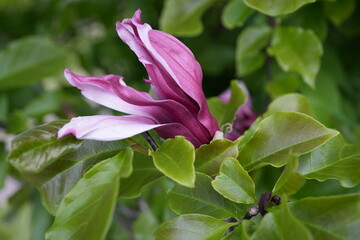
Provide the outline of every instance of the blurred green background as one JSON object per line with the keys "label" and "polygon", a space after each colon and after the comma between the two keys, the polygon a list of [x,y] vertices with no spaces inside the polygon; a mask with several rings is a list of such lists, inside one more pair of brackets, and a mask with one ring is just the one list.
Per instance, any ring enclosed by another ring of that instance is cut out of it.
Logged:
{"label": "blurred green background", "polygon": [[[318,120],[327,126],[341,131],[350,143],[360,143],[360,23],[360,7],[355,0],[337,1],[344,3],[321,1],[305,6],[293,13],[275,18],[244,8],[241,0],[201,0],[197,1],[159,0],[0,0],[0,189],[4,188],[6,180],[17,191],[6,203],[0,201],[0,239],[43,239],[44,233],[51,223],[52,217],[42,208],[39,196],[35,189],[21,179],[17,172],[5,161],[10,139],[19,133],[34,126],[60,118],[68,119],[76,115],[92,115],[111,111],[86,101],[77,89],[70,86],[63,77],[64,68],[69,68],[77,74],[91,76],[107,74],[121,75],[129,86],[148,92],[148,86],[141,80],[147,77],[146,72],[133,52],[118,38],[115,28],[116,21],[131,17],[137,9],[141,8],[143,21],[148,23],[155,29],[161,29],[177,36],[191,49],[203,68],[203,87],[207,97],[216,96],[227,88],[232,79],[241,79],[247,84],[254,104],[255,111],[262,114],[271,100],[286,93],[299,92],[305,95],[310,103]],[[273,29],[275,25],[300,27],[312,30],[320,40],[324,49],[315,89],[309,88],[296,72],[284,72],[266,50],[269,43],[257,44],[258,38],[241,39],[241,35],[248,29],[265,26]],[[245,42],[260,46],[254,46],[264,56],[262,60],[246,62],[242,60],[238,49]],[[142,221],[157,225],[155,216],[145,213],[139,217],[135,228],[142,228]],[[159,200],[151,206],[162,206],[166,198],[156,191],[151,193],[151,199]],[[143,236],[135,234],[132,239],[149,239]],[[278,174],[278,170],[269,170],[266,174]],[[331,183],[329,189],[322,189],[329,194],[333,191]],[[125,212],[131,217],[131,209],[125,207]],[[19,182],[9,182],[9,175]],[[127,239],[118,237],[122,235],[114,234],[114,239]],[[124,207],[133,204],[125,201]]]}

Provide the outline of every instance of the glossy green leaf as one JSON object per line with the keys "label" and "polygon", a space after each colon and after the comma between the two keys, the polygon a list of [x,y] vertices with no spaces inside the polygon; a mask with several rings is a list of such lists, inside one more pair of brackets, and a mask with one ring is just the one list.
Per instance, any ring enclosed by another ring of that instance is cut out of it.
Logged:
{"label": "glossy green leaf", "polygon": [[239,203],[243,203],[248,204],[256,202],[255,191],[255,185],[253,181],[247,172],[243,168],[235,158],[226,158],[223,162],[220,169],[220,173],[211,183],[215,190],[225,197],[232,201]]}
{"label": "glossy green leaf", "polygon": [[310,3],[317,1],[315,0],[294,0],[290,1],[284,0],[262,1],[254,0],[244,0],[244,1],[248,6],[257,10],[267,15],[274,16],[276,16],[290,13],[295,11],[304,5]]}
{"label": "glossy green leaf", "polygon": [[236,27],[241,27],[251,15],[254,11],[245,4],[243,0],[232,0],[227,3],[223,10],[221,19],[224,26],[229,29],[232,29]]}
{"label": "glossy green leaf", "polygon": [[321,42],[315,34],[311,30],[307,30],[297,27],[277,27],[272,41],[271,46],[268,50],[269,54],[275,57],[281,68],[285,71],[293,71],[299,73],[307,84],[313,88],[315,85],[315,79],[320,67],[320,62],[323,51]]}
{"label": "glossy green leaf", "polygon": [[277,98],[273,101],[272,101],[268,107],[268,109],[265,114],[265,116],[268,116],[277,112],[297,112],[306,114],[310,116],[314,115],[313,114],[311,106],[308,100],[303,95],[296,93],[290,93]]}
{"label": "glossy green leaf", "polygon": [[132,174],[128,178],[122,179],[122,183],[120,186],[119,195],[122,197],[131,198],[138,197],[141,193],[141,189],[146,185],[158,179],[163,176],[161,172],[155,167],[151,157],[135,152],[134,155],[133,165],[133,169]]}
{"label": "glossy green leaf", "polygon": [[29,37],[14,42],[7,46],[4,50],[0,52],[0,88],[3,90],[19,87],[26,86],[38,81],[47,76],[61,72],[65,68],[66,54],[61,48],[48,39],[40,37]]}
{"label": "glossy green leaf", "polygon": [[274,195],[275,194],[280,195],[286,194],[285,195],[289,196],[297,192],[305,183],[305,179],[303,176],[296,172],[296,171],[298,164],[298,158],[294,156],[292,157],[291,157],[286,166],[282,174],[279,178],[274,187],[272,191]]}
{"label": "glossy green leaf", "polygon": [[354,194],[323,197],[311,197],[303,199],[290,203],[289,206],[294,216],[306,223],[316,227],[322,231],[329,232],[349,240],[357,240],[360,233],[359,225],[360,223],[360,193]]}
{"label": "glossy green leaf", "polygon": [[282,204],[276,207],[273,207],[269,213],[265,215],[260,224],[254,233],[251,237],[251,240],[263,240],[265,235],[267,240],[284,240],[291,239],[312,240],[313,238],[310,232],[303,223],[293,216],[288,207],[285,201],[283,201]]}
{"label": "glossy green leaf", "polygon": [[168,33],[179,36],[192,36],[200,34],[203,30],[203,26],[201,20],[203,14],[216,0],[167,0],[161,14],[160,21],[160,29]]}
{"label": "glossy green leaf", "polygon": [[40,192],[44,206],[52,214],[54,215],[60,203],[64,197],[78,181],[86,170],[96,163],[115,155],[122,149],[130,145],[124,141],[110,142],[103,142],[87,140],[81,141],[76,139],[72,136],[67,136],[58,140],[57,137],[57,132],[67,121],[60,120],[33,128],[17,136],[12,142],[12,148],[8,157],[9,162],[18,169],[26,179],[36,186]]}
{"label": "glossy green leaf", "polygon": [[[41,195],[43,204],[51,214],[55,214],[56,211],[60,203],[64,197],[80,179],[85,171],[87,171],[90,167],[99,162],[115,155],[122,149],[128,145],[118,142],[110,142],[106,143],[102,142],[85,140],[79,149],[62,157],[59,157],[57,161],[49,166],[41,172],[37,174],[33,174],[25,172],[21,173],[30,181],[35,182]],[[127,176],[131,170],[131,168],[125,168],[121,174]],[[132,152],[127,154],[132,154]]]}
{"label": "glossy green leaf", "polygon": [[177,135],[177,137],[170,139],[165,140],[162,144],[156,151],[152,151],[149,153],[153,158],[155,166],[165,175],[175,181],[185,186],[190,187],[194,187],[195,179],[195,169],[194,165],[195,157],[195,150],[193,145],[183,137]]}
{"label": "glossy green leaf", "polygon": [[232,157],[236,158],[238,155],[238,147],[239,141],[235,141],[233,142],[229,140],[225,139],[218,139],[212,141],[208,144],[201,145],[195,152],[196,156],[195,165],[197,171],[202,172],[210,176],[218,174],[221,165],[224,159],[228,157]]}
{"label": "glossy green leaf", "polygon": [[224,221],[208,216],[204,215],[192,214],[182,215],[175,218],[169,220],[161,225],[157,230],[155,236],[155,240],[217,240],[221,238],[225,233],[227,229],[234,225],[234,223],[228,223]]}
{"label": "glossy green leaf", "polygon": [[62,201],[56,213],[54,222],[46,234],[46,239],[56,240],[57,239],[90,239],[99,240],[104,239],[109,228],[118,195],[118,191],[121,177],[128,175],[130,166],[128,165],[131,161],[132,155],[127,153],[130,149],[124,149],[117,155],[111,158],[105,160],[97,164],[84,174],[80,180],[69,192]]}
{"label": "glossy green leaf", "polygon": [[57,138],[57,131],[68,121],[59,120],[33,128],[19,135],[12,141],[10,153],[8,159],[12,165],[16,167],[20,172],[23,171],[34,173],[38,173],[61,157],[68,153],[77,149],[81,146],[82,142],[71,136],[65,137],[59,140]]}
{"label": "glossy green leaf", "polygon": [[223,103],[218,97],[215,97],[208,99],[209,107],[212,114],[218,121],[218,126],[222,126],[227,123],[231,123],[235,120],[236,114],[239,108],[245,103],[247,96],[245,91],[240,87],[238,82],[237,80],[233,80],[230,85],[231,89],[231,95],[230,99],[227,103]]}
{"label": "glossy green leaf", "polygon": [[302,113],[290,112],[278,112],[262,120],[259,124],[254,134],[243,148],[239,155],[238,159],[245,169],[250,170],[269,164],[274,166],[279,167],[285,164],[291,155],[302,155],[318,147],[323,144],[331,138],[337,135],[337,131],[329,129],[314,119]]}
{"label": "glossy green leaf", "polygon": [[336,179],[345,187],[354,187],[360,183],[360,145],[351,144],[347,144],[341,135],[339,135],[328,142],[319,148],[301,157],[298,172],[305,176],[306,178],[315,179],[322,181],[329,179]]}
{"label": "glossy green leaf", "polygon": [[237,40],[236,47],[236,58],[235,56],[237,73],[240,76],[244,76],[249,74],[253,72],[259,68],[264,64],[265,60],[265,54],[261,50],[266,47],[269,41],[272,31],[269,26],[264,25],[262,26],[251,26],[244,29],[239,36]]}
{"label": "glossy green leaf", "polygon": [[195,185],[195,188],[189,188],[177,185],[169,192],[169,205],[172,210],[179,214],[195,213],[204,214],[214,217],[219,218],[223,218],[234,217],[238,215],[237,210],[233,202],[226,199],[221,195],[214,190],[211,184],[211,178],[204,174],[198,173]]}
{"label": "glossy green leaf", "polygon": [[332,2],[328,2],[324,4],[325,12],[326,16],[336,25],[339,26],[353,14],[355,10],[356,6],[356,1],[354,0],[340,0]]}

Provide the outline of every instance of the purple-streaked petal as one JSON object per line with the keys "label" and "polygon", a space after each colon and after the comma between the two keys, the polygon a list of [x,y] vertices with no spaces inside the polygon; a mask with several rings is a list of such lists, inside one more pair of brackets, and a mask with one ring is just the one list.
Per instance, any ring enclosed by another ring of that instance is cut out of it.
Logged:
{"label": "purple-streaked petal", "polygon": [[163,32],[154,30],[147,24],[142,24],[140,16],[141,12],[139,9],[131,19],[127,19],[117,23],[117,31],[120,38],[135,52],[139,59],[146,67],[155,96],[159,99],[171,99],[184,105],[202,124],[213,135],[218,129],[217,122],[210,113],[206,101],[201,85],[202,79],[202,72],[199,64],[190,50],[176,38]]}
{"label": "purple-streaked petal", "polygon": [[187,127],[179,123],[174,123],[163,127],[159,127],[154,130],[160,135],[163,139],[172,138],[176,136],[183,136],[195,146],[196,148],[202,145],[203,143],[191,133]]}
{"label": "purple-streaked petal", "polygon": [[89,99],[99,104],[118,111],[123,113],[132,114],[140,116],[144,116],[156,120],[152,118],[156,114],[156,110],[151,108],[145,108],[134,105],[127,102],[120,98],[113,90],[112,86],[111,81],[115,81],[120,82],[125,85],[123,81],[121,76],[112,75],[108,75],[100,77],[86,77],[77,75],[66,69],[64,74],[69,83],[74,86],[80,89],[83,95]]}
{"label": "purple-streaked petal", "polygon": [[153,117],[157,122],[164,123],[179,123],[187,127],[188,130],[202,142],[207,142],[211,140],[212,136],[206,128],[197,120],[188,109],[181,104],[177,102],[170,99],[166,100],[156,100],[146,97],[147,93],[136,90],[127,86],[121,84],[117,81],[112,81],[113,87],[114,92],[116,92],[120,98],[129,103],[138,106],[145,108],[150,107],[154,109],[157,109]]}
{"label": "purple-streaked petal", "polygon": [[[143,32],[147,32],[153,29],[147,24],[141,24],[140,14],[141,12],[139,9],[134,15],[133,19],[126,19],[121,22],[117,22],[116,27],[119,36],[135,53],[138,57],[139,61],[143,63],[149,75],[150,79],[148,82],[152,84],[154,91],[155,96],[159,99],[172,99],[176,101],[181,102],[186,104],[186,101],[191,101],[188,95],[186,95],[178,85],[171,77],[166,71],[159,71],[159,65],[144,45],[139,38],[138,33],[138,28],[141,28]],[[195,106],[186,106],[192,108]]]}
{"label": "purple-streaked petal", "polygon": [[58,134],[58,138],[71,134],[80,139],[89,139],[101,141],[108,141],[119,140],[131,137],[137,134],[162,126],[166,126],[166,124],[157,124],[153,121],[145,117],[129,115],[127,116],[117,116],[99,115],[94,116],[89,116],[72,118],[70,122],[66,124],[59,130]]}

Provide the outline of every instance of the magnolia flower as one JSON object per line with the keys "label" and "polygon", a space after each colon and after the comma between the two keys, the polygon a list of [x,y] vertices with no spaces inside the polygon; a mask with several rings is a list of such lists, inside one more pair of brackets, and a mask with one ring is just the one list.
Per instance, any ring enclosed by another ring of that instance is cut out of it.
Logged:
{"label": "magnolia flower", "polygon": [[[225,134],[225,138],[231,140],[235,140],[243,134],[252,124],[256,119],[259,116],[253,111],[252,106],[252,102],[250,97],[249,92],[246,86],[242,81],[237,81],[238,85],[244,90],[247,95],[247,99],[245,103],[238,109],[235,119],[232,125],[232,131],[228,133]],[[220,102],[221,101],[227,103],[229,102],[231,95],[231,91],[232,90],[228,89],[219,95]]]}
{"label": "magnolia flower", "polygon": [[150,84],[154,98],[149,93],[136,90],[126,85],[122,76],[110,75],[99,77],[87,77],[79,76],[66,69],[65,76],[70,84],[80,89],[84,96],[97,103],[120,112],[130,114],[125,116],[115,116],[103,115],[80,117],[74,118],[57,133],[59,138],[72,133],[79,139],[89,139],[107,141],[124,139],[154,128],[163,139],[170,138],[179,135],[183,136],[196,147],[210,142],[218,129],[217,121],[210,113],[202,88],[202,70],[191,51],[176,38],[166,33],[152,29],[150,25],[141,23],[141,10],[137,10],[131,19],[126,19],[116,24],[116,29],[119,36],[135,53],[146,69],[149,77],[144,81]]}

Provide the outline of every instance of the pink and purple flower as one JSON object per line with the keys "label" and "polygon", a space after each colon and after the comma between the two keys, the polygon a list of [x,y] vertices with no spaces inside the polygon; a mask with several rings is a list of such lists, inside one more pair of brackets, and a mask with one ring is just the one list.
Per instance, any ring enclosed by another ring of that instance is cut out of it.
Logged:
{"label": "pink and purple flower", "polygon": [[97,103],[120,112],[130,114],[126,116],[120,116],[102,115],[79,117],[74,118],[60,129],[58,134],[59,138],[71,133],[80,139],[89,139],[107,141],[124,139],[149,130],[153,129],[164,139],[182,135],[196,147],[210,142],[218,129],[217,121],[210,113],[202,87],[202,71],[200,65],[196,60],[193,54],[184,44],[174,37],[166,33],[152,29],[150,25],[142,23],[140,15],[142,11],[138,10],[131,19],[126,19],[116,24],[116,29],[119,36],[135,53],[146,69],[149,77],[146,82],[150,84],[154,98],[149,93],[136,90],[126,85],[121,76],[113,75],[108,75],[100,77],[87,77],[79,76],[66,69],[65,76],[70,84],[80,89],[85,97]]}

